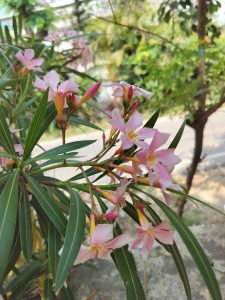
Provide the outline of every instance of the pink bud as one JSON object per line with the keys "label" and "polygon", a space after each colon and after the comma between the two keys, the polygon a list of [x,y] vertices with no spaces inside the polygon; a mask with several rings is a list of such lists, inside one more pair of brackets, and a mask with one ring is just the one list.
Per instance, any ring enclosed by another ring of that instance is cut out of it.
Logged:
{"label": "pink bud", "polygon": [[133,89],[132,85],[131,85],[128,90],[128,96],[127,94],[128,101],[132,101],[131,100],[133,96]]}
{"label": "pink bud", "polygon": [[131,109],[132,113],[136,111],[141,102],[140,101],[139,99],[136,99],[133,104]]}
{"label": "pink bud", "polygon": [[117,218],[118,216],[118,215],[112,212],[108,212],[110,213],[105,214],[105,218],[109,220],[113,220]]}
{"label": "pink bud", "polygon": [[81,99],[81,103],[84,103],[92,97],[98,90],[102,82],[98,82],[95,84],[87,90]]}

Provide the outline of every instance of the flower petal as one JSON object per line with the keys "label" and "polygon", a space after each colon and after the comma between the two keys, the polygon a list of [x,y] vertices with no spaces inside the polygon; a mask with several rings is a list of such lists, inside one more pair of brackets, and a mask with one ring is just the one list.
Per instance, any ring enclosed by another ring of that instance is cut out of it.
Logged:
{"label": "flower petal", "polygon": [[45,83],[46,83],[47,86],[55,92],[57,92],[57,88],[59,81],[59,77],[58,73],[54,70],[51,71],[43,78]]}
{"label": "flower petal", "polygon": [[153,139],[149,147],[149,151],[153,151],[161,146],[168,140],[169,136],[169,134],[160,132],[157,130],[156,134],[155,134]]}
{"label": "flower petal", "polygon": [[173,165],[177,164],[181,161],[179,157],[178,156],[174,154],[174,149],[163,149],[161,150],[160,150],[155,153],[159,161],[163,163],[165,165]]}
{"label": "flower petal", "polygon": [[128,244],[132,241],[132,237],[129,234],[125,233],[115,238],[109,242],[106,243],[107,248],[112,249],[114,249],[122,247],[127,244]]}
{"label": "flower petal", "polygon": [[102,244],[107,242],[113,238],[113,225],[109,224],[98,224],[95,228],[93,233],[91,236],[91,245],[95,245]]}
{"label": "flower petal", "polygon": [[27,62],[30,62],[34,56],[34,50],[32,49],[25,49],[24,53],[24,57]]}
{"label": "flower petal", "polygon": [[143,116],[139,113],[136,111],[135,111],[130,118],[126,124],[126,128],[130,130],[134,131],[142,125],[143,121]]}
{"label": "flower petal", "polygon": [[125,128],[125,123],[118,108],[115,108],[112,112],[112,116],[110,120],[108,121],[113,127],[114,128],[118,129],[119,130],[123,133],[125,134],[126,129]]}
{"label": "flower petal", "polygon": [[77,257],[74,264],[75,265],[83,263],[86,261],[91,259],[95,257],[94,254],[89,251],[90,249],[87,247],[82,245],[80,249]]}
{"label": "flower petal", "polygon": [[38,77],[36,75],[35,80],[35,81],[33,85],[35,87],[42,91],[46,91],[47,87],[45,82]]}
{"label": "flower petal", "polygon": [[69,92],[77,92],[78,88],[77,84],[71,79],[69,79],[65,81],[60,84],[58,90],[63,93],[65,94]]}
{"label": "flower petal", "polygon": [[19,51],[15,56],[18,61],[20,61],[21,64],[25,66],[27,63],[27,62],[23,55],[21,51]]}
{"label": "flower petal", "polygon": [[33,67],[31,68],[42,65],[43,61],[43,59],[41,58],[34,58],[36,59],[32,59],[29,64],[30,66],[27,67],[30,68]]}

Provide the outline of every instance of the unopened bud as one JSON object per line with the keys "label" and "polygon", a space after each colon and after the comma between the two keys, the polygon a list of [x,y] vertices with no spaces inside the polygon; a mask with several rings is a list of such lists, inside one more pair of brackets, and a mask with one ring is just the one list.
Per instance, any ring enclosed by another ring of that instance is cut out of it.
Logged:
{"label": "unopened bud", "polygon": [[98,82],[95,84],[87,90],[81,99],[80,102],[82,104],[89,100],[98,90],[101,84],[101,82]]}

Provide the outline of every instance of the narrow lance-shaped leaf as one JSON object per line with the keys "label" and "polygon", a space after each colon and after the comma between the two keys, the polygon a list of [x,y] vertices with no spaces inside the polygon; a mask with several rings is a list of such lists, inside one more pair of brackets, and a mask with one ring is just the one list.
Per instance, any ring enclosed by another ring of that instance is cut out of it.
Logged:
{"label": "narrow lance-shaped leaf", "polygon": [[82,141],[79,141],[68,143],[64,145],[58,146],[52,149],[48,150],[41,154],[25,162],[27,164],[31,162],[36,160],[49,159],[53,159],[53,156],[66,153],[72,151],[88,146],[95,142],[97,140],[86,140]]}
{"label": "narrow lance-shaped leaf", "polygon": [[59,259],[59,255],[58,253],[61,247],[61,239],[60,235],[53,224],[50,222],[49,221],[48,232],[48,248],[49,264],[49,268],[52,275],[55,280],[55,277],[58,264]]}
{"label": "narrow lance-shaped leaf", "polygon": [[64,243],[62,253],[58,264],[55,282],[55,290],[57,291],[61,288],[69,273],[70,268],[72,267],[77,256],[83,239],[85,226],[85,209],[83,201],[78,193],[70,188],[70,202],[71,200],[69,219],[66,231]]}
{"label": "narrow lance-shaped leaf", "polygon": [[12,39],[10,34],[9,27],[7,26],[5,26],[5,33],[6,39],[8,44],[12,44]]}
{"label": "narrow lance-shaped leaf", "polygon": [[160,114],[161,108],[159,108],[150,118],[145,124],[144,127],[153,128]]}
{"label": "narrow lance-shaped leaf", "polygon": [[176,135],[169,146],[169,148],[176,148],[181,138],[186,124],[186,120],[185,119],[178,131]]}
{"label": "narrow lance-shaped leaf", "polygon": [[13,27],[14,35],[16,43],[17,43],[18,39],[18,31],[16,18],[17,17],[13,16],[12,23],[13,23]]}
{"label": "narrow lance-shaped leaf", "polygon": [[40,205],[49,219],[55,226],[59,232],[63,234],[65,233],[66,225],[67,221],[65,217],[54,202],[52,198],[50,196],[38,182],[31,177],[27,175],[25,175],[26,179],[29,184],[31,188],[31,190],[34,195],[36,200]]}
{"label": "narrow lance-shaped leaf", "polygon": [[0,145],[2,145],[6,151],[14,155],[16,155],[12,139],[11,133],[10,131],[2,108],[0,108]]}
{"label": "narrow lance-shaped leaf", "polygon": [[[129,300],[144,300],[146,299],[142,284],[141,284],[137,271],[136,265],[133,256],[129,250],[128,252],[128,246],[124,246],[124,247],[114,250],[112,254],[111,255],[122,278],[126,289],[126,299]],[[118,225],[118,223],[114,229],[116,236],[120,235],[122,232]]]}
{"label": "narrow lance-shaped leaf", "polygon": [[33,244],[32,225],[31,210],[28,195],[24,182],[22,180],[21,185],[21,194],[19,210],[19,221],[20,235],[21,245],[24,256],[27,260],[30,260],[32,256]]}
{"label": "narrow lance-shaped leaf", "polygon": [[35,114],[30,125],[25,145],[23,159],[26,160],[30,155],[33,149],[36,144],[37,140],[37,135],[38,137],[41,127],[41,126],[44,120],[47,106],[48,92],[49,91],[46,91],[39,104]]}
{"label": "narrow lance-shaped leaf", "polygon": [[216,278],[214,272],[208,259],[204,251],[196,239],[191,231],[180,217],[175,214],[171,208],[158,199],[152,195],[140,190],[136,188],[136,189],[149,196],[161,209],[165,214],[176,229],[180,235],[185,244],[193,258],[202,276],[211,295],[212,299],[222,300],[220,289]]}
{"label": "narrow lance-shaped leaf", "polygon": [[103,131],[103,129],[92,123],[86,120],[83,120],[73,116],[71,116],[69,120],[70,120],[70,122],[76,125],[81,125],[92,128],[98,130]]}
{"label": "narrow lance-shaped leaf", "polygon": [[16,224],[17,215],[18,193],[18,177],[19,171],[17,171],[11,175],[6,184],[0,196],[0,250],[1,248],[0,255],[0,282],[2,281],[6,268],[8,264],[8,260],[10,255]]}
{"label": "narrow lance-shaped leaf", "polygon": [[[183,283],[186,294],[188,300],[191,300],[192,298],[191,294],[191,290],[189,281],[185,266],[181,255],[179,251],[175,242],[174,243],[173,245],[163,245],[166,250],[171,253],[178,271],[181,279]],[[150,214],[154,220],[157,225],[161,223],[162,221],[158,215],[156,213],[151,207],[152,206],[148,206],[147,209]]]}

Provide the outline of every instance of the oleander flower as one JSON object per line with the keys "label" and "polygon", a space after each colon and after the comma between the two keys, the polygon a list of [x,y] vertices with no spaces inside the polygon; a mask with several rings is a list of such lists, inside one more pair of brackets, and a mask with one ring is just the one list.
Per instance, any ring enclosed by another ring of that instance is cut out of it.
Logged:
{"label": "oleander flower", "polygon": [[144,145],[146,144],[142,141],[147,138],[151,138],[155,135],[156,131],[155,129],[146,127],[140,128],[142,126],[143,122],[143,118],[141,114],[136,111],[133,113],[127,122],[124,121],[118,108],[115,108],[112,112],[112,116],[109,122],[113,127],[114,128],[118,130],[122,133],[121,140],[121,146],[123,150],[131,148],[134,144],[140,147],[146,146]]}
{"label": "oleander flower", "polygon": [[70,94],[71,93],[76,93],[78,89],[78,85],[71,79],[66,80],[59,84],[60,79],[58,74],[56,71],[52,70],[47,75],[43,77],[43,80],[36,76],[36,81],[35,79],[34,86],[37,88],[42,91],[46,91],[48,87],[49,89],[48,100],[51,101],[53,100],[55,104],[58,115],[58,117],[59,123],[63,121],[63,109],[67,107],[66,96]]}
{"label": "oleander flower", "polygon": [[22,66],[23,64],[22,75],[24,76],[30,71],[32,70],[37,71],[42,71],[40,67],[42,65],[43,61],[43,59],[41,58],[34,58],[34,50],[32,49],[25,49],[24,54],[20,51],[15,55],[16,59],[21,62]]}

